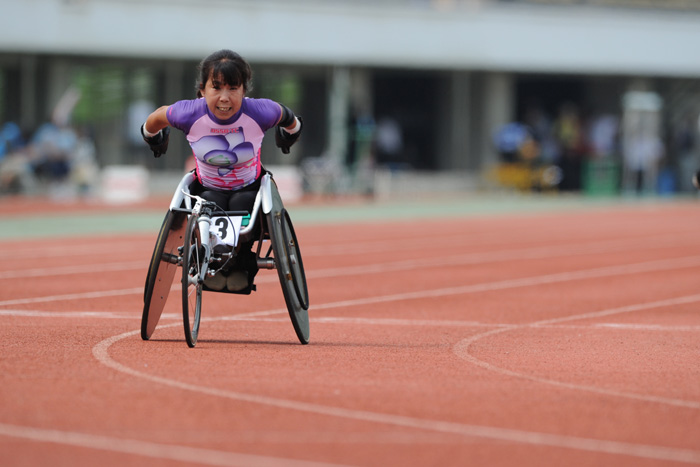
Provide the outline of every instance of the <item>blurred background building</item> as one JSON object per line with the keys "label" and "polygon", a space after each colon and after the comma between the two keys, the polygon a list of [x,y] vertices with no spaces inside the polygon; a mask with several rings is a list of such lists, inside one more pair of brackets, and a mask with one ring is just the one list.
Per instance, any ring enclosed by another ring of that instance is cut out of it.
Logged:
{"label": "blurred background building", "polygon": [[[142,166],[151,174],[180,176],[191,153],[183,137],[174,133],[167,156],[153,160],[138,131],[147,114],[157,106],[195,96],[196,66],[203,57],[220,48],[231,48],[250,60],[254,71],[253,97],[269,97],[286,104],[305,117],[305,135],[289,156],[281,155],[270,137],[262,149],[265,164],[292,167],[302,173],[306,190],[342,192],[467,189],[492,185],[524,190],[543,189],[606,193],[690,193],[689,177],[700,165],[698,121],[700,110],[700,0],[240,0],[0,0],[0,165],[4,192],[30,190],[32,176],[70,179],[87,190],[99,171],[110,166]],[[28,161],[30,174],[16,174]]]}

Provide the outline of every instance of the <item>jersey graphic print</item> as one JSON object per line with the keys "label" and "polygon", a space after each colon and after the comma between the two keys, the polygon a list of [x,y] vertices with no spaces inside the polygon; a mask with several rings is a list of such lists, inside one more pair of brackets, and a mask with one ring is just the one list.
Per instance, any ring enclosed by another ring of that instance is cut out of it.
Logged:
{"label": "jersey graphic print", "polygon": [[[198,157],[205,163],[217,168],[217,174],[222,177],[228,175],[233,169],[235,165],[245,163],[251,161],[255,156],[254,148],[252,143],[245,141],[244,129],[241,127],[230,129],[226,135],[219,134],[211,136],[205,136],[191,144],[194,153],[202,156]],[[218,131],[212,129],[213,133]]]}

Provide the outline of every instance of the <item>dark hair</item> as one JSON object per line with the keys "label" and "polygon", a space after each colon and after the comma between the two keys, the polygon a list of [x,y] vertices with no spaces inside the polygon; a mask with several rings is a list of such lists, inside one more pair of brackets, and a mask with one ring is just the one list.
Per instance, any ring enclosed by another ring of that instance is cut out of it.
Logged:
{"label": "dark hair", "polygon": [[241,85],[246,93],[252,89],[252,71],[250,66],[246,60],[237,53],[227,49],[223,49],[213,53],[201,61],[198,68],[199,72],[199,77],[196,86],[197,96],[201,97],[201,91],[205,86],[207,81],[210,77],[219,78],[223,83],[233,87]]}

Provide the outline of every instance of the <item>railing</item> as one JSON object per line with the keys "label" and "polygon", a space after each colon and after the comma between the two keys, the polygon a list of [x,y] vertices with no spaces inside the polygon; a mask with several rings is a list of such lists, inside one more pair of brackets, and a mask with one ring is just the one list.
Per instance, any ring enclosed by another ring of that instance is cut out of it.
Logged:
{"label": "railing", "polygon": [[[349,9],[356,8],[365,9],[374,7],[385,9],[450,11],[448,10],[471,9],[491,5],[526,5],[590,7],[636,9],[651,9],[677,11],[700,11],[700,0],[295,0],[294,5],[303,8],[340,8]],[[285,0],[257,0],[253,5],[260,7],[269,7],[276,4],[288,5]],[[250,8],[252,4],[239,0],[207,0],[211,3],[239,4],[243,7]],[[89,3],[90,0],[60,0],[68,4],[78,4]],[[174,0],[147,0],[146,3],[155,3],[172,4]],[[140,0],[110,0],[115,3],[134,3]],[[175,0],[175,3],[194,3],[193,0]]]}
{"label": "railing", "polygon": [[500,3],[523,4],[533,4],[555,6],[563,5],[620,8],[647,9],[682,10],[700,11],[700,0],[495,0]]}

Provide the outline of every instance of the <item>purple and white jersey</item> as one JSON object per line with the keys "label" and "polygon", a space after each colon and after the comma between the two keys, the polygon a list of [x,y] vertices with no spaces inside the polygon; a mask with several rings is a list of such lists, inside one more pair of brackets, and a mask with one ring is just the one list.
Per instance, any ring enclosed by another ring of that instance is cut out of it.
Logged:
{"label": "purple and white jersey", "polygon": [[239,112],[230,119],[222,121],[211,114],[204,98],[179,101],[168,107],[167,116],[170,125],[184,132],[195,156],[198,177],[203,186],[220,190],[236,190],[253,183],[261,173],[260,150],[265,131],[276,125],[281,117],[281,107],[275,102],[268,99],[260,99],[244,98]]}

